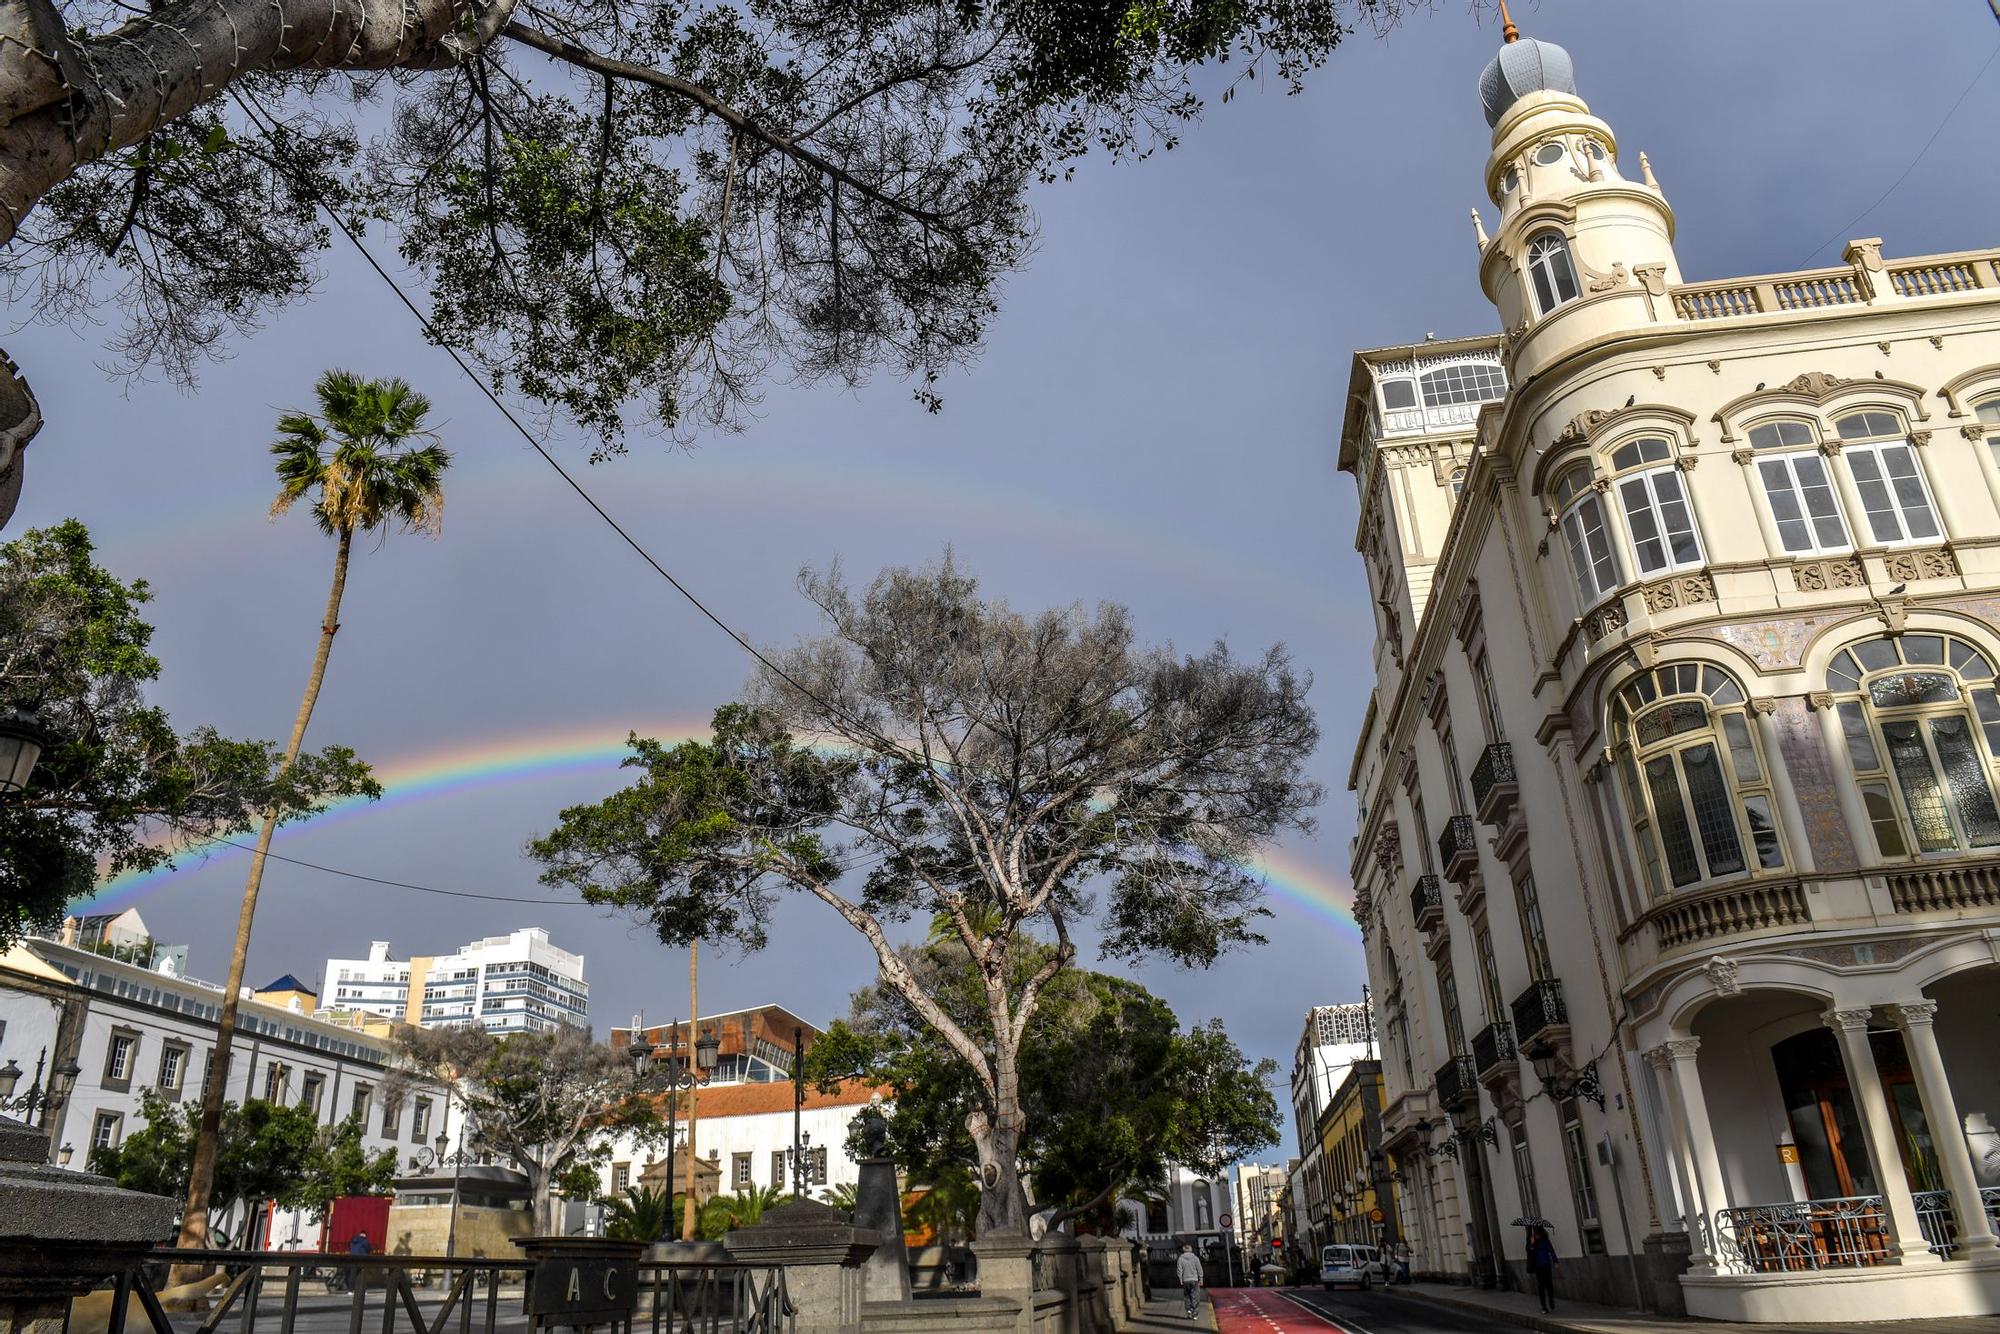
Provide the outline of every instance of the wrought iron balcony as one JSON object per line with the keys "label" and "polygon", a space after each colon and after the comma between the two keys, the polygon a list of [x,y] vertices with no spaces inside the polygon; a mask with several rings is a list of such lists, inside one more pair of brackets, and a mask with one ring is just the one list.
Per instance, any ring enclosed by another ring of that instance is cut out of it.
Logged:
{"label": "wrought iron balcony", "polygon": [[1518,1069],[1512,1025],[1503,1019],[1488,1025],[1475,1036],[1472,1042],[1472,1055],[1478,1078],[1483,1081],[1496,1074],[1510,1073]]}
{"label": "wrought iron balcony", "polygon": [[1515,1040],[1524,1047],[1554,1029],[1566,1028],[1569,1022],[1559,979],[1549,978],[1533,982],[1511,1004]]}
{"label": "wrought iron balcony", "polygon": [[1410,900],[1412,913],[1417,929],[1428,932],[1442,924],[1443,918],[1442,906],[1443,898],[1440,880],[1436,875],[1426,875],[1418,879],[1412,890]]}
{"label": "wrought iron balcony", "polygon": [[1479,821],[1494,826],[1503,825],[1517,804],[1518,783],[1509,743],[1499,742],[1487,746],[1471,774],[1470,783]]}
{"label": "wrought iron balcony", "polygon": [[1462,886],[1477,872],[1479,863],[1475,820],[1470,816],[1456,815],[1447,820],[1438,841],[1438,848],[1445,877]]}
{"label": "wrought iron balcony", "polygon": [[1477,1096],[1477,1077],[1473,1056],[1455,1056],[1436,1072],[1435,1083],[1441,1108],[1447,1111],[1455,1110]]}

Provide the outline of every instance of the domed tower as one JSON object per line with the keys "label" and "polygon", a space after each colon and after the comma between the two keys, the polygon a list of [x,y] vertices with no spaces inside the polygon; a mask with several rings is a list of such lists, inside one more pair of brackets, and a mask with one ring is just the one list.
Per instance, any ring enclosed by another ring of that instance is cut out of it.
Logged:
{"label": "domed tower", "polygon": [[1522,38],[1502,4],[1505,43],[1480,76],[1480,98],[1493,135],[1485,182],[1488,195],[1499,208],[1498,226],[1489,241],[1480,227],[1482,288],[1501,314],[1515,383],[1524,381],[1564,352],[1618,330],[1654,322],[1653,297],[1682,280],[1673,248],[1674,216],[1642,155],[1640,182],[1627,181],[1620,169],[1616,136],[1576,93],[1572,59],[1560,45]]}

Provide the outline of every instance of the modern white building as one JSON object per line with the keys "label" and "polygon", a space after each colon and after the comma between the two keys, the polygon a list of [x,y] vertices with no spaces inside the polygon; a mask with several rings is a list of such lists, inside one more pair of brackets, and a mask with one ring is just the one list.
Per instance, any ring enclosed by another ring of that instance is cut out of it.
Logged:
{"label": "modern white building", "polygon": [[1331,1236],[1330,1192],[1322,1147],[1321,1118],[1354,1063],[1371,1056],[1374,1033],[1370,1006],[1365,1002],[1312,1007],[1307,1013],[1292,1067],[1290,1088],[1300,1160],[1291,1178],[1293,1205],[1300,1225],[1288,1235],[1306,1255],[1316,1255],[1319,1246]]}
{"label": "modern white building", "polygon": [[536,927],[469,942],[450,954],[398,960],[391,957],[389,941],[372,941],[366,959],[328,959],[319,1002],[324,1009],[363,1012],[424,1027],[477,1023],[496,1034],[548,1029],[560,1024],[588,1028],[588,993],[583,956],[553,945],[545,929]]}
{"label": "modern white building", "polygon": [[1502,332],[1356,353],[1338,455],[1361,495],[1358,547],[1379,618],[1374,684],[1349,773],[1359,810],[1352,876],[1382,1030],[1385,1144],[1417,1221],[1415,1269],[1464,1281],[1520,1283],[1524,1219],[1552,1225],[1562,1295],[1732,1320],[1841,1322],[2000,1312],[2000,1082],[1989,1046],[2000,990],[2000,248],[1896,260],[1875,237],[1852,240],[1829,268],[1693,282],[1680,270],[1674,210],[1652,168],[1580,99],[1569,54],[1507,27],[1507,43],[1478,81],[1492,143],[1482,185],[1497,214],[1475,224],[1467,253]]}
{"label": "modern white building", "polygon": [[[40,1069],[44,1089],[51,1071],[71,1060],[79,1070],[66,1098],[46,1115],[52,1161],[81,1170],[93,1149],[116,1146],[141,1126],[141,1096],[150,1090],[169,1103],[198,1102],[213,1071],[213,1051],[223,992],[212,983],[152,970],[58,941],[31,939],[0,957],[0,1070],[20,1070],[15,1097],[27,1092]],[[400,1164],[433,1143],[453,1113],[442,1088],[386,1097],[392,1055],[387,1042],[315,1019],[300,1003],[300,990],[286,977],[276,988],[250,992],[239,1002],[237,1035],[224,1097],[235,1104],[257,1099],[307,1106],[326,1127],[359,1116],[367,1151],[394,1150]]]}

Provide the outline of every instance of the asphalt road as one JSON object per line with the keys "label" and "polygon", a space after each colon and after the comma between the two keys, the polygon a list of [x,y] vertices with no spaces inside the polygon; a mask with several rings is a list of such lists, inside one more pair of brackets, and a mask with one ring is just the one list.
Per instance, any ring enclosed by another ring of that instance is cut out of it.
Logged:
{"label": "asphalt road", "polygon": [[1390,1295],[1377,1288],[1364,1293],[1346,1289],[1330,1292],[1317,1288],[1288,1288],[1280,1289],[1212,1289],[1220,1334],[1326,1334],[1330,1331],[1361,1334],[1518,1334],[1518,1325],[1440,1307],[1406,1295]]}

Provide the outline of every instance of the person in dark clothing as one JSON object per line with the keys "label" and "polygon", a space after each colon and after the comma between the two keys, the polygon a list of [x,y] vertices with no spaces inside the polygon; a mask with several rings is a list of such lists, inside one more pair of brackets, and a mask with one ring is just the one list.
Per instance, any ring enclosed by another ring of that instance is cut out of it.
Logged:
{"label": "person in dark clothing", "polygon": [[1528,1266],[1533,1275],[1541,1310],[1546,1314],[1554,1311],[1554,1293],[1553,1278],[1557,1255],[1545,1229],[1536,1226],[1530,1231],[1527,1254]]}
{"label": "person in dark clothing", "polygon": [[372,1254],[372,1246],[365,1230],[356,1232],[350,1241],[349,1248],[349,1253],[355,1255],[367,1255]]}

